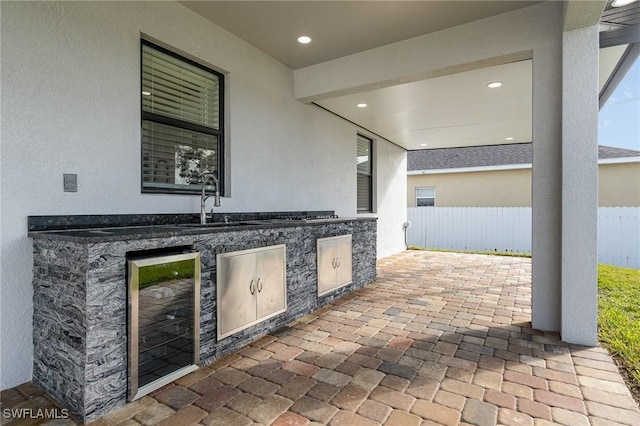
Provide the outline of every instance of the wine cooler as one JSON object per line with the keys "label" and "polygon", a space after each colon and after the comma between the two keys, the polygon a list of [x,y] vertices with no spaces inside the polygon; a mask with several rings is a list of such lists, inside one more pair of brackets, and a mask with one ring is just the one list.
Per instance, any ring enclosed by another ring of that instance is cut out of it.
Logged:
{"label": "wine cooler", "polygon": [[128,400],[132,401],[141,397],[196,369],[199,362],[200,282],[200,254],[191,250],[182,250],[174,253],[158,253],[142,255],[128,259],[128,373]]}

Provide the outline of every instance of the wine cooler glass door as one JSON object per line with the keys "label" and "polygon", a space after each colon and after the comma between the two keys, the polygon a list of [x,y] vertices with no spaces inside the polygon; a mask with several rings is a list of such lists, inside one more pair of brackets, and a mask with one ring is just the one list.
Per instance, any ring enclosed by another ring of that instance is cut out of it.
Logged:
{"label": "wine cooler glass door", "polygon": [[200,261],[198,253],[186,253],[129,261],[129,399],[134,400],[195,369],[199,359],[199,303]]}

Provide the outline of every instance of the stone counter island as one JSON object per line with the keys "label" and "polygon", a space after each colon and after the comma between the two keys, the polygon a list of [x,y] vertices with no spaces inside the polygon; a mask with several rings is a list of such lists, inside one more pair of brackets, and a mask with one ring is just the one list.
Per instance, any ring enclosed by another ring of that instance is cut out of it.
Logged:
{"label": "stone counter island", "polygon": [[[95,420],[115,408],[126,404],[128,391],[127,296],[126,261],[128,254],[175,247],[188,248],[199,252],[201,273],[200,296],[200,365],[205,365],[224,355],[234,351],[306,314],[375,280],[376,276],[376,220],[368,218],[332,218],[313,220],[269,220],[263,216],[250,218],[234,216],[224,218],[231,223],[208,226],[178,222],[197,222],[196,217],[176,215],[170,219],[145,221],[154,225],[140,226],[145,220],[131,221],[113,216],[100,221],[101,227],[88,227],[86,216],[74,221],[74,217],[29,217],[29,236],[33,239],[34,333],[34,354],[33,381],[71,410],[74,415],[85,422]],[[217,255],[279,245],[286,247],[286,311],[218,340],[216,287],[217,283]],[[350,235],[352,275],[350,283],[318,296],[318,239]],[[54,229],[63,222],[66,229]]]}

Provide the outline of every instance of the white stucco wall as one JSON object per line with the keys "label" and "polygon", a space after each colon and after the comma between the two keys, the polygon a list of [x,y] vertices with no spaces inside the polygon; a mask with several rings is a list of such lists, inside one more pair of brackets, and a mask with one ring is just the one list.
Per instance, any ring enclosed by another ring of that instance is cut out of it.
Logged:
{"label": "white stucco wall", "polygon": [[400,191],[406,191],[407,181],[406,177],[407,159],[406,151],[396,145],[387,142],[383,139],[362,129],[361,133],[374,141],[374,214],[360,213],[359,216],[371,216],[378,217],[378,225],[377,230],[378,234],[377,257],[382,258],[399,252],[405,249],[403,224],[406,220],[407,214],[406,208],[402,211],[397,207],[401,204],[405,205],[406,201],[405,197]]}
{"label": "white stucco wall", "polygon": [[[69,2],[59,3],[3,2],[1,15],[2,105],[1,166],[1,312],[0,387],[4,389],[30,380],[32,358],[31,243],[27,236],[27,215],[157,213],[198,212],[200,200],[195,196],[140,194],[140,42],[141,34],[227,73],[228,175],[232,197],[223,197],[221,211],[267,211],[331,209],[341,216],[356,216],[356,137],[357,127],[313,105],[304,104],[293,99],[293,71],[175,2]],[[405,220],[406,152],[382,140],[378,140],[377,207],[379,220],[378,255],[388,255],[403,249],[401,224]],[[78,193],[64,193],[62,187],[62,173],[78,174]]]}

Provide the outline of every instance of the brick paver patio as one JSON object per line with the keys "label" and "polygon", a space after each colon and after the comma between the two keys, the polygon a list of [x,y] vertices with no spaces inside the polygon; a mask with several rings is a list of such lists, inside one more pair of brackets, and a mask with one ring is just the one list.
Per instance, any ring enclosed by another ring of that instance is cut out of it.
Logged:
{"label": "brick paver patio", "polygon": [[[606,350],[564,344],[556,333],[544,333],[530,328],[531,261],[523,258],[411,251],[380,260],[376,283],[343,298],[242,349],[96,421],[93,426],[122,425],[295,425],[383,425],[413,426],[470,424],[481,425],[640,425],[640,411]],[[27,384],[2,392],[2,407],[52,407],[51,402],[33,385]],[[37,424],[16,420],[2,419],[2,425]],[[55,425],[76,424],[70,420],[56,420]]]}

